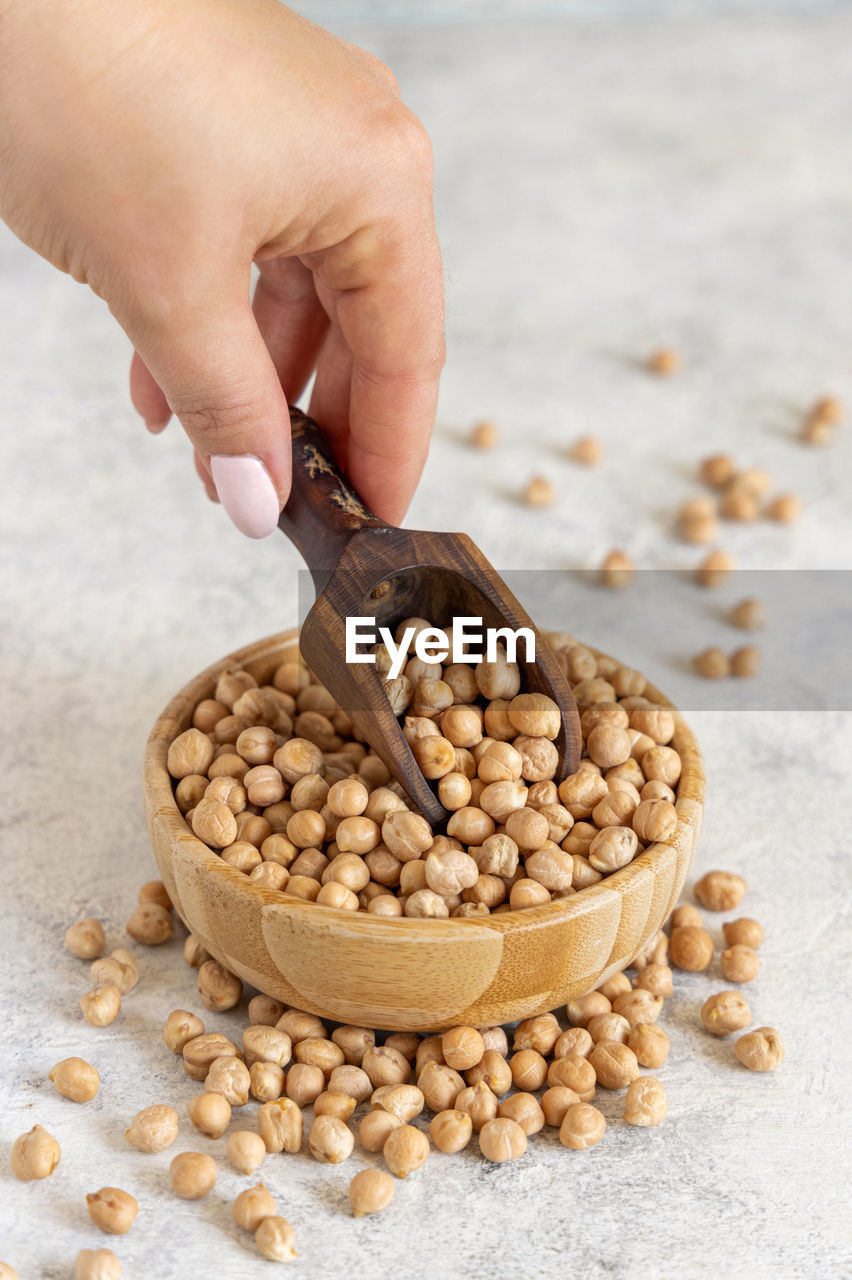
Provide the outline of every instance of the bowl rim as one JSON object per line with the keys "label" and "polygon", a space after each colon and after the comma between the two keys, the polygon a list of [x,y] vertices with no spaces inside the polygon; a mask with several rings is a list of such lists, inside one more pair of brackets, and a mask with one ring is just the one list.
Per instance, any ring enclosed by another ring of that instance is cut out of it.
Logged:
{"label": "bowl rim", "polygon": [[[458,927],[507,933],[524,928],[536,928],[591,911],[602,894],[625,891],[636,875],[650,869],[673,847],[688,845],[694,851],[700,825],[706,784],[702,755],[694,734],[680,712],[662,692],[648,680],[643,694],[673,712],[676,732],[671,740],[683,763],[676,796],[677,826],[668,840],[651,844],[628,865],[570,896],[536,906],[479,917],[459,917],[419,919],[380,916],[360,911],[354,912],[315,903],[259,884],[226,862],[194,834],[177,805],[167,763],[168,747],[198,702],[212,696],[211,688],[224,670],[259,664],[298,640],[298,628],[290,628],[244,646],[209,665],[183,686],[170,700],[153,725],[146,744],[142,769],[151,839],[155,823],[165,827],[170,847],[192,845],[201,867],[222,876],[238,890],[255,895],[263,906],[285,906],[295,911],[316,908],[323,914],[316,919],[360,929],[404,931],[407,937],[428,936],[438,943],[442,936],[458,936]],[[578,639],[574,641],[601,659],[611,656]]]}

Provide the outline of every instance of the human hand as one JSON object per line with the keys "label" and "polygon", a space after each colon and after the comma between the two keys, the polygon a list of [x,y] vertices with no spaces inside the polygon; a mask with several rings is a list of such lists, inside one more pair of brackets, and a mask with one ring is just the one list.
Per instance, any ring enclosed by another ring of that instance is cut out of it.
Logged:
{"label": "human hand", "polygon": [[[140,0],[128,7],[108,0],[0,0],[3,51],[0,72],[0,213],[23,241],[104,299],[135,347],[130,383],[134,403],[151,431],[160,431],[175,413],[195,447],[198,472],[239,528],[253,538],[271,533],[291,487],[289,409],[316,370],[310,410],[329,436],[338,458],[368,507],[395,523],[403,517],[425,463],[443,360],[443,287],[432,205],[431,153],[425,131],[401,103],[393,76],[377,59],[323,31],[273,0]],[[252,305],[249,294],[252,261],[261,272]]]}

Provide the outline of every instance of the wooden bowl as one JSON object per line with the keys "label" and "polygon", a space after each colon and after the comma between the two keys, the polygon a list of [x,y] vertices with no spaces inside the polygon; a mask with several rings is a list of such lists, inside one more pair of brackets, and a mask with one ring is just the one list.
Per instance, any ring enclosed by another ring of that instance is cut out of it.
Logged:
{"label": "wooden bowl", "polygon": [[[595,988],[628,965],[667,919],[683,887],[699,832],[705,785],[701,756],[693,733],[677,713],[674,744],[684,762],[677,798],[678,826],[668,842],[651,845],[628,866],[573,896],[538,907],[481,918],[432,920],[386,918],[323,907],[253,883],[195,837],[178,809],[166,765],[169,743],[190,725],[193,708],[202,699],[212,697],[217,677],[225,667],[245,667],[261,683],[267,682],[298,633],[291,631],[258,642],[220,661],[193,679],[171,702],[155,724],[147,745],[144,770],[145,802],[150,835],[160,873],[180,917],[214,957],[252,986],[290,1005],[331,1020],[382,1029],[437,1031],[456,1024],[497,1025],[548,1011]],[[672,706],[653,686],[647,686],[648,697]]]}

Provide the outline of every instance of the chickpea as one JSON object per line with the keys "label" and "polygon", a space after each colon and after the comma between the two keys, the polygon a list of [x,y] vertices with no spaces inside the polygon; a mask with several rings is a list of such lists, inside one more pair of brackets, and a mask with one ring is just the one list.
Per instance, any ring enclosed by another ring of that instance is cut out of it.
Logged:
{"label": "chickpea", "polygon": [[126,1234],[130,1229],[139,1211],[139,1204],[132,1195],[118,1188],[106,1186],[101,1188],[98,1192],[87,1194],[86,1199],[89,1216],[94,1224],[103,1232],[109,1234]]}
{"label": "chickpea", "polygon": [[349,1198],[354,1217],[359,1217],[377,1213],[386,1209],[393,1199],[394,1191],[394,1182],[390,1175],[382,1170],[374,1169],[365,1169],[354,1175],[349,1186]]}
{"label": "chickpea", "polygon": [[722,927],[725,940],[729,947],[741,945],[756,949],[760,946],[764,939],[764,931],[761,925],[754,919],[744,917],[733,921],[724,923]]}
{"label": "chickpea", "polygon": [[427,1135],[410,1124],[404,1124],[392,1130],[386,1140],[382,1152],[389,1171],[396,1177],[403,1179],[413,1172],[423,1167],[429,1155],[430,1145]]}
{"label": "chickpea", "polygon": [[670,955],[672,964],[681,969],[692,972],[702,971],[708,967],[713,957],[713,944],[710,935],[702,928],[694,926],[682,926],[672,930],[670,941]]}
{"label": "chickpea", "polygon": [[757,952],[750,947],[742,944],[736,944],[721,952],[720,963],[723,975],[727,980],[740,983],[750,982],[756,977],[759,969],[760,961]]}
{"label": "chickpea", "polygon": [[91,1025],[100,1027],[108,1025],[117,1018],[121,1005],[121,994],[118,987],[113,983],[109,982],[85,994],[79,1002],[85,1021]]}
{"label": "chickpea", "polygon": [[483,1080],[497,1097],[501,1097],[509,1091],[512,1086],[512,1076],[509,1064],[505,1057],[495,1050],[486,1049],[478,1063],[466,1072],[466,1080],[468,1085],[474,1085]]}
{"label": "chickpea", "polygon": [[[278,1067],[285,1067],[290,1061],[292,1054],[292,1038],[285,1032],[267,1024],[258,1024],[249,1027],[244,1031],[242,1039],[245,1063],[250,1068],[257,1063],[272,1064]],[[276,1001],[277,1009],[282,1008]]]}
{"label": "chickpea", "polygon": [[524,878],[513,883],[509,896],[510,910],[521,910],[531,907],[542,905],[551,900],[550,891],[541,883],[536,880]]}
{"label": "chickpea", "polygon": [[259,1251],[265,1259],[273,1261],[287,1261],[296,1256],[293,1246],[294,1234],[292,1226],[282,1217],[274,1215],[262,1219],[255,1232],[255,1241]]}
{"label": "chickpea", "polygon": [[525,1092],[517,1092],[502,1100],[499,1105],[498,1112],[498,1117],[511,1119],[520,1126],[526,1135],[530,1136],[544,1127],[545,1123],[545,1113],[533,1094]]}
{"label": "chickpea", "polygon": [[738,991],[723,991],[710,996],[701,1008],[701,1020],[706,1029],[716,1036],[726,1036],[749,1025],[752,1021],[750,1009],[742,993]]}
{"label": "chickpea", "polygon": [[90,970],[92,978],[99,985],[113,983],[122,995],[128,994],[139,981],[139,973],[135,958],[127,949],[119,948],[112,952],[109,957],[99,958],[92,963]]}
{"label": "chickpea", "polygon": [[765,1072],[777,1069],[784,1057],[784,1048],[778,1032],[773,1027],[761,1027],[747,1033],[739,1038],[734,1045],[734,1052],[738,1060],[750,1070],[757,1072]]}
{"label": "chickpea", "polygon": [[587,1102],[594,1098],[596,1090],[596,1073],[588,1058],[577,1056],[569,1056],[552,1061],[547,1070],[546,1080],[549,1087],[562,1086],[572,1089],[582,1101]]}
{"label": "chickpea", "polygon": [[276,1029],[289,1035],[293,1046],[303,1040],[313,1037],[324,1039],[328,1037],[325,1025],[319,1017],[296,1009],[289,1009],[281,1016],[276,1024]]}
{"label": "chickpea", "polygon": [[200,1199],[210,1193],[216,1183],[217,1171],[215,1160],[209,1155],[198,1152],[183,1152],[174,1157],[169,1166],[169,1177],[173,1189],[180,1198],[190,1200]]}
{"label": "chickpea", "polygon": [[448,1109],[437,1112],[432,1119],[429,1132],[432,1141],[438,1150],[444,1153],[451,1154],[462,1150],[469,1144],[473,1130],[473,1124],[470,1114],[462,1110]]}
{"label": "chickpea", "polygon": [[276,1203],[274,1197],[264,1184],[260,1183],[245,1189],[236,1197],[233,1207],[233,1215],[235,1223],[242,1228],[254,1232],[266,1218],[274,1216],[276,1212]]}
{"label": "chickpea", "polygon": [[662,1122],[667,1113],[667,1101],[662,1083],[653,1077],[643,1076],[631,1082],[626,1092],[624,1118],[626,1123],[636,1126],[655,1126]]}
{"label": "chickpea", "polygon": [[481,1154],[489,1161],[499,1163],[516,1159],[523,1155],[527,1147],[527,1135],[523,1128],[513,1119],[506,1117],[498,1117],[488,1121],[481,1129],[479,1140]]}
{"label": "chickpea", "polygon": [[479,1031],[469,1026],[460,1026],[444,1033],[441,1044],[444,1060],[448,1066],[457,1071],[461,1072],[473,1067],[482,1059],[484,1052],[484,1041]]}
{"label": "chickpea", "polygon": [[141,944],[150,946],[159,945],[169,940],[174,933],[171,911],[156,901],[143,901],[137,907],[128,920],[125,927],[129,935]]}
{"label": "chickpea", "polygon": [[207,1009],[216,1012],[228,1010],[240,1003],[243,991],[241,980],[216,960],[208,960],[198,970],[198,989],[201,1000]]}
{"label": "chickpea", "polygon": [[556,1059],[570,1056],[587,1057],[594,1043],[590,1034],[587,1029],[578,1026],[569,1028],[559,1036],[553,1048],[553,1054]]}
{"label": "chickpea", "polygon": [[327,1079],[336,1067],[344,1065],[344,1056],[343,1051],[337,1044],[330,1040],[318,1037],[310,1037],[301,1041],[295,1046],[294,1055],[297,1063],[303,1063],[319,1067]]}
{"label": "chickpea", "polygon": [[258,1134],[248,1130],[236,1130],[230,1134],[227,1141],[226,1152],[229,1162],[242,1174],[249,1175],[257,1169],[264,1159],[267,1153],[264,1141]]}
{"label": "chickpea", "polygon": [[105,947],[105,934],[101,922],[92,917],[87,917],[69,927],[65,934],[65,944],[68,950],[76,957],[87,960],[94,960],[102,955]]}
{"label": "chickpea", "polygon": [[503,650],[498,650],[496,659],[491,662],[482,660],[475,666],[474,673],[477,686],[481,694],[490,701],[497,699],[512,700],[520,690],[520,670],[517,663],[509,663]]}
{"label": "chickpea", "polygon": [[250,1071],[237,1056],[227,1055],[213,1060],[204,1081],[205,1092],[220,1094],[225,1097],[232,1107],[239,1107],[247,1104],[251,1083]]}
{"label": "chickpea", "polygon": [[250,1069],[250,1091],[252,1096],[262,1102],[277,1100],[283,1094],[285,1077],[283,1068],[274,1064],[265,1062],[254,1062]]}
{"label": "chickpea", "polygon": [[697,654],[693,659],[693,667],[697,674],[705,678],[714,679],[726,678],[730,673],[730,664],[727,655],[718,647],[711,647]]}
{"label": "chickpea", "polygon": [[[659,997],[667,998],[673,995],[673,982],[671,969],[667,965],[651,963],[639,973],[634,982],[634,988],[646,990]],[[650,1018],[646,1021],[653,1021],[656,1019]]]}
{"label": "chickpea", "polygon": [[367,1113],[362,1119],[359,1126],[359,1139],[364,1149],[370,1152],[377,1152],[382,1150],[390,1133],[403,1125],[403,1121],[396,1116],[381,1109],[377,1109]]}
{"label": "chickpea", "polygon": [[356,1099],[343,1093],[325,1091],[316,1098],[313,1105],[314,1116],[329,1115],[336,1117],[345,1123],[350,1119],[354,1111],[356,1104]]}
{"label": "chickpea", "polygon": [[392,1047],[374,1046],[367,1049],[362,1060],[362,1067],[375,1089],[386,1084],[404,1084],[410,1079],[411,1067],[404,1055]]}
{"label": "chickpea", "polygon": [[457,1071],[442,1063],[431,1061],[425,1064],[417,1079],[417,1084],[423,1095],[426,1105],[434,1112],[454,1108],[456,1099],[466,1085],[463,1078]]}
{"label": "chickpea", "polygon": [[100,1085],[100,1075],[96,1068],[82,1058],[72,1057],[61,1061],[50,1069],[49,1078],[58,1092],[63,1096],[77,1103],[84,1103],[90,1101],[97,1095]]}
{"label": "chickpea", "polygon": [[746,891],[747,883],[740,875],[722,871],[710,871],[703,876],[695,883],[694,890],[696,896],[705,908],[715,911],[728,911],[737,907]]}
{"label": "chickpea", "polygon": [[477,1085],[464,1088],[456,1097],[454,1109],[470,1115],[474,1130],[479,1131],[487,1121],[496,1117],[498,1110],[498,1100],[484,1081],[480,1081]]}
{"label": "chickpea", "polygon": [[[101,1249],[95,1250],[81,1249],[76,1257],[74,1267],[74,1280],[120,1280],[122,1273],[122,1263],[111,1249]],[[0,1264],[0,1280],[17,1280],[17,1273],[5,1272]]]}
{"label": "chickpea", "polygon": [[182,1054],[185,1045],[202,1034],[204,1030],[204,1025],[200,1018],[186,1010],[178,1009],[170,1012],[163,1027],[163,1040],[167,1047],[175,1054]]}
{"label": "chickpea", "polygon": [[670,1046],[669,1038],[665,1031],[657,1025],[649,1023],[637,1023],[631,1028],[627,1041],[628,1047],[633,1051],[640,1066],[653,1069],[661,1067],[667,1058]]}
{"label": "chickpea", "polygon": [[41,1180],[51,1175],[61,1160],[61,1152],[59,1143],[49,1132],[37,1123],[29,1132],[18,1137],[12,1147],[10,1158],[10,1166],[15,1177],[20,1181]]}
{"label": "chickpea", "polygon": [[606,1122],[602,1113],[593,1106],[581,1102],[569,1106],[566,1110],[560,1126],[559,1136],[561,1144],[572,1150],[585,1150],[597,1144],[603,1138],[606,1128]]}
{"label": "chickpea", "polygon": [[521,1091],[532,1092],[542,1087],[547,1077],[548,1069],[544,1056],[535,1049],[527,1048],[514,1053],[509,1062],[514,1086]]}
{"label": "chickpea", "polygon": [[371,1103],[372,1108],[386,1110],[397,1116],[403,1123],[407,1123],[421,1113],[425,1104],[424,1095],[417,1086],[407,1084],[403,1085],[389,1085],[381,1086],[373,1093]]}
{"label": "chickpea", "polygon": [[303,1118],[301,1109],[295,1101],[289,1098],[282,1098],[275,1101],[266,1103],[259,1107],[257,1115],[259,1132],[268,1152],[277,1153],[284,1151],[297,1154],[301,1148],[303,1132]]}
{"label": "chickpea", "polygon": [[184,960],[187,965],[194,968],[198,968],[211,957],[199,939],[194,934],[189,934],[184,944]]}
{"label": "chickpea", "polygon": [[630,1029],[630,1024],[625,1016],[615,1013],[603,1013],[590,1018],[585,1028],[594,1043],[604,1040],[617,1041],[621,1043],[627,1043]]}
{"label": "chickpea", "polygon": [[626,1044],[610,1041],[600,1041],[595,1045],[588,1058],[588,1062],[594,1070],[597,1082],[607,1089],[617,1090],[626,1087],[640,1075],[636,1055]]}
{"label": "chickpea", "polygon": [[759,630],[765,626],[766,618],[764,606],[757,600],[753,598],[746,598],[734,606],[729,613],[728,618],[732,625],[745,630]]}
{"label": "chickpea", "polygon": [[672,913],[669,922],[672,930],[681,927],[695,927],[701,929],[703,928],[703,919],[698,909],[690,904],[684,904],[676,908]]}
{"label": "chickpea", "polygon": [[222,1094],[204,1092],[196,1095],[191,1100],[188,1108],[189,1118],[197,1130],[205,1136],[216,1139],[222,1136],[228,1127],[232,1112],[230,1104]]}
{"label": "chickpea", "polygon": [[335,1116],[324,1114],[315,1117],[308,1134],[309,1149],[314,1158],[321,1162],[335,1164],[340,1163],[348,1159],[354,1149],[354,1136],[344,1121]]}
{"label": "chickpea", "polygon": [[172,1145],[178,1136],[178,1114],[172,1107],[164,1105],[153,1105],[140,1110],[134,1117],[124,1136],[128,1142],[138,1150],[148,1153],[157,1153]]}
{"label": "chickpea", "polygon": [[616,549],[608,553],[602,563],[600,572],[602,585],[609,588],[624,588],[632,583],[635,573],[635,567],[631,558],[625,551]]}
{"label": "chickpea", "polygon": [[570,1106],[578,1104],[581,1100],[575,1091],[565,1086],[557,1085],[549,1088],[543,1093],[540,1104],[545,1123],[549,1126],[560,1128],[566,1112]]}
{"label": "chickpea", "polygon": [[190,728],[181,734],[171,742],[167,755],[167,768],[172,777],[179,780],[192,774],[205,774],[214,759],[214,746],[209,736],[196,728]]}
{"label": "chickpea", "polygon": [[340,1047],[344,1054],[344,1060],[347,1065],[360,1067],[365,1051],[375,1045],[375,1032],[367,1028],[352,1026],[342,1026],[335,1029],[331,1035],[332,1041]]}
{"label": "chickpea", "polygon": [[312,1105],[315,1100],[325,1089],[325,1076],[323,1070],[315,1064],[297,1062],[288,1070],[286,1078],[286,1095],[300,1107]]}
{"label": "chickpea", "polygon": [[[663,997],[641,987],[637,987],[634,991],[617,996],[613,1004],[614,1012],[624,1017],[630,1026],[640,1023],[652,1023],[656,1021],[662,1008]],[[652,969],[657,970],[660,966],[647,966]]]}
{"label": "chickpea", "polygon": [[205,1033],[187,1042],[183,1049],[184,1070],[190,1078],[199,1081],[205,1081],[212,1062],[217,1058],[229,1056],[239,1057],[239,1052],[235,1044],[219,1033]]}

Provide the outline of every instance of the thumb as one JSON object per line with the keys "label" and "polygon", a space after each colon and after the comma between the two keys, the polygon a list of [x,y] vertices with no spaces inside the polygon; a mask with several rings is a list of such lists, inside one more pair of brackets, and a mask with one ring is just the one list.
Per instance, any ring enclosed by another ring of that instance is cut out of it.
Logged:
{"label": "thumb", "polygon": [[193,444],[203,465],[208,467],[224,510],[241,533],[253,538],[264,538],[273,532],[290,491],[291,477],[290,421],[287,403],[271,358],[246,300],[214,313],[194,311],[189,317],[170,310],[155,321],[141,324],[142,333],[127,329],[135,347]]}

